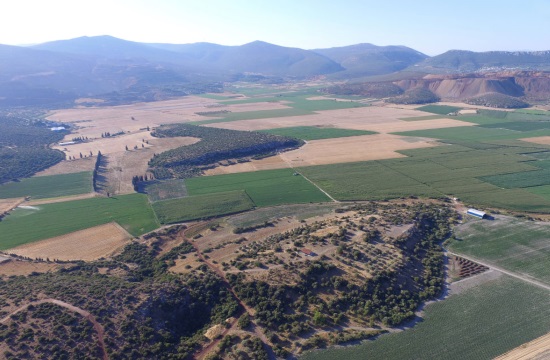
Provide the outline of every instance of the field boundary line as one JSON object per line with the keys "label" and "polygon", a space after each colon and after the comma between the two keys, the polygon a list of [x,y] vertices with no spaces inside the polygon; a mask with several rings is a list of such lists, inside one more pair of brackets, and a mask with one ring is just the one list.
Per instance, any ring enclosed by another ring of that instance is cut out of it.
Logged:
{"label": "field boundary line", "polygon": [[529,278],[523,275],[518,274],[502,268],[476,259],[471,257],[445,250],[446,253],[452,255],[461,257],[467,260],[469,260],[485,266],[515,278],[531,284],[544,289],[550,291],[550,286],[536,280],[529,279]]}
{"label": "field boundary line", "polygon": [[303,177],[303,178],[309,182],[314,186],[320,191],[328,197],[332,202],[338,203],[341,202],[332,197],[329,193],[324,190],[314,182],[308,178],[296,169],[292,168],[298,174]]}

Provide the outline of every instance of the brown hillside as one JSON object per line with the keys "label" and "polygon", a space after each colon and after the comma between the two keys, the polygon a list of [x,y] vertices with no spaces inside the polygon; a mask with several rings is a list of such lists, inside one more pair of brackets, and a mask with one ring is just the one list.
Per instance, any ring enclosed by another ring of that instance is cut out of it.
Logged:
{"label": "brown hillside", "polygon": [[533,72],[525,71],[517,72],[507,71],[508,72],[460,75],[428,75],[420,79],[410,79],[397,81],[393,83],[405,91],[417,88],[424,88],[429,90],[444,100],[462,100],[490,93],[501,94],[514,97],[523,97],[529,100],[540,100],[547,99],[550,94],[550,72]]}

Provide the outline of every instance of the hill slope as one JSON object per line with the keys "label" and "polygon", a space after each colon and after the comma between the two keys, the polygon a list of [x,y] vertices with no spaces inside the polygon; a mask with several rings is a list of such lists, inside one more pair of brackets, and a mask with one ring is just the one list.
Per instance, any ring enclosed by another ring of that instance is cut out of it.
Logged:
{"label": "hill slope", "polygon": [[402,70],[427,58],[428,56],[413,49],[403,46],[377,46],[372,44],[365,43],[349,46],[324,49],[316,49],[312,51],[325,56],[341,64],[346,70],[333,75],[334,77],[341,78],[348,78],[386,74]]}
{"label": "hill slope", "polygon": [[522,52],[524,51],[512,52],[500,51],[480,52],[476,52],[460,50],[452,50],[427,59],[411,67],[412,69],[429,73],[472,72],[482,70],[502,70],[506,69],[521,70],[550,70],[550,51]]}

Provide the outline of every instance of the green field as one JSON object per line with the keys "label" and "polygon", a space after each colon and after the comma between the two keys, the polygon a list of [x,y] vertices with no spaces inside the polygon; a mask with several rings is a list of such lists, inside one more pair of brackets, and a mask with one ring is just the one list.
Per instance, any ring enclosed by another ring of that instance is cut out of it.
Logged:
{"label": "green field", "polygon": [[442,105],[426,105],[415,109],[417,110],[432,113],[442,115],[446,115],[460,110],[463,108],[458,107]]}
{"label": "green field", "polygon": [[95,198],[40,205],[35,207],[17,208],[0,221],[0,251],[20,245],[65,234],[114,221],[118,223],[132,235],[137,236],[153,230],[159,226],[145,195],[137,194],[131,194],[108,198]]}
{"label": "green field", "polygon": [[19,182],[12,182],[0,186],[0,198],[12,198],[29,196],[34,199],[50,198],[88,193],[92,192],[92,172],[80,172],[77,173],[58,175],[35,177],[24,179]]}
{"label": "green field", "polygon": [[433,359],[460,360],[464,359],[479,360],[491,359],[527,342],[550,332],[550,297],[548,291],[503,275],[502,277],[452,296],[445,300],[428,305],[425,311],[424,320],[406,331],[383,336],[373,341],[369,341],[357,346],[312,352],[301,357],[302,360],[334,360],[338,359],[355,360],[402,360],[419,359],[426,360]]}
{"label": "green field", "polygon": [[385,166],[383,161],[371,161],[369,162],[351,163],[306,167],[300,168],[301,172],[336,199],[341,200],[381,200],[413,195],[429,197],[439,197],[443,195],[436,190],[414,179],[394,170],[387,166]]}
{"label": "green field", "polygon": [[493,221],[471,219],[466,223],[455,228],[454,234],[456,238],[450,242],[449,249],[455,252],[467,255],[480,260],[485,261],[517,273],[524,274],[550,284],[550,264],[548,260],[550,256],[550,247],[548,243],[550,236],[550,223],[536,222],[504,216],[496,216]]}
{"label": "green field", "polygon": [[248,210],[254,207],[254,204],[244,190],[234,191],[192,196],[188,197],[154,202],[153,207],[160,222],[164,224],[174,223],[236,213]]}
{"label": "green field", "polygon": [[248,120],[270,118],[274,118],[294,116],[310,115],[314,112],[298,109],[290,108],[288,109],[281,109],[267,110],[255,111],[243,112],[229,113],[215,119],[204,120],[189,122],[189,124],[198,125],[202,125],[214,123],[219,123],[236,121],[241,120]]}
{"label": "green field", "polygon": [[550,185],[550,169],[543,169],[536,171],[531,171],[514,173],[501,175],[482,177],[481,179],[497,186],[504,188],[522,188],[545,185]]}
{"label": "green field", "polygon": [[301,176],[294,176],[294,170],[290,169],[281,169],[279,170],[270,170],[254,172],[193,178],[185,180],[187,190],[190,195],[199,195],[221,193],[230,191],[243,190],[248,194],[257,207],[287,204],[318,202],[325,202],[330,200],[323,193]]}
{"label": "green field", "polygon": [[285,101],[285,105],[289,107],[288,109],[279,109],[232,113],[223,114],[220,118],[190,122],[196,125],[246,120],[283,117],[311,115],[318,111],[343,109],[364,107],[369,105],[353,101],[341,101],[325,99],[317,100],[308,100],[307,98],[319,95],[313,92],[307,91],[305,92],[285,93],[276,96],[262,97],[223,101],[226,105],[265,102],[278,102]]}
{"label": "green field", "polygon": [[478,150],[459,145],[450,145],[431,148],[400,151],[409,158],[390,159],[386,160],[305,167],[300,169],[305,175],[338,200],[373,200],[406,197],[411,195],[429,197],[457,196],[467,203],[526,211],[550,212],[550,199],[544,195],[514,186],[504,189],[501,183],[495,184],[489,183],[501,179],[512,178],[520,174],[525,174],[524,184],[548,184],[545,177],[535,176],[547,171],[535,166],[538,162],[530,155],[518,155],[523,151],[538,151],[525,142],[525,148],[517,147],[515,141],[500,145],[474,143],[486,145],[487,150]]}
{"label": "green field", "polygon": [[375,132],[369,131],[356,130],[336,128],[332,128],[309,126],[298,126],[300,127],[277,128],[275,129],[264,130],[260,131],[276,135],[287,136],[305,140],[314,140],[345,137],[367,135],[375,134]]}
{"label": "green field", "polygon": [[167,180],[147,182],[144,187],[139,189],[139,192],[146,193],[149,199],[149,201],[153,202],[184,197],[188,195],[186,187],[184,181],[180,179],[174,179],[172,180]]}

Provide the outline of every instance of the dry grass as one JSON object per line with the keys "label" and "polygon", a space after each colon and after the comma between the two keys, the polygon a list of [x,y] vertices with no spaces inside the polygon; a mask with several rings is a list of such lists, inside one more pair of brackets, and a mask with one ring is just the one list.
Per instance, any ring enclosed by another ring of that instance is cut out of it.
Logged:
{"label": "dry grass", "polygon": [[49,168],[35,174],[35,176],[44,176],[64,174],[75,173],[87,171],[93,171],[95,165],[96,159],[95,157],[88,157],[86,158],[68,161],[63,161]]}
{"label": "dry grass", "polygon": [[399,120],[400,118],[415,117],[426,115],[434,115],[412,109],[404,109],[381,106],[371,106],[367,107],[321,111],[312,115],[237,121],[221,123],[216,123],[205,125],[207,126],[239,130],[260,130],[287,127],[302,126],[323,126],[343,128],[347,129],[368,130],[383,133],[453,127],[464,126],[472,126],[472,123],[450,119],[416,121],[412,122]]}
{"label": "dry grass", "polygon": [[107,107],[83,107],[71,109],[64,109],[53,112],[46,118],[50,120],[73,124],[78,127],[74,133],[68,136],[67,140],[77,136],[86,136],[90,138],[100,138],[102,133],[106,132],[115,133],[120,131],[129,132],[136,132],[148,126],[152,127],[164,124],[203,120],[212,118],[195,114],[200,112],[227,110],[233,112],[241,112],[280,109],[287,108],[284,104],[272,102],[240,104],[219,106],[216,100],[192,96],[172,100]]}
{"label": "dry grass", "polygon": [[207,175],[223,174],[290,167],[296,167],[364,161],[406,157],[395,151],[437,146],[439,144],[429,139],[405,137],[391,134],[377,134],[371,135],[309,141],[306,145],[298,149],[283,153],[269,158],[212,169],[207,171]]}
{"label": "dry grass", "polygon": [[496,360],[523,360],[546,359],[550,358],[550,333],[524,344],[494,359]]}
{"label": "dry grass", "polygon": [[109,223],[64,235],[20,246],[9,250],[10,253],[31,258],[56,259],[65,261],[72,260],[79,260],[90,261],[109,256],[121,250],[131,237],[129,234],[116,223]]}
{"label": "dry grass", "polygon": [[129,152],[124,150],[110,153],[106,156],[107,166],[107,191],[113,194],[124,194],[133,193],[132,177],[136,175],[144,175],[147,173],[148,163],[155,153],[160,153],[171,149],[196,143],[200,139],[188,137],[175,137],[171,138],[151,138],[145,148],[138,147],[137,151],[130,148]]}
{"label": "dry grass", "polygon": [[34,200],[29,201],[24,204],[28,206],[33,206],[47,204],[63,202],[92,198],[98,196],[98,194],[94,192],[94,193],[81,194],[77,195],[59,197]]}
{"label": "dry grass", "polygon": [[25,198],[12,198],[8,199],[0,199],[0,216],[12,210],[25,201]]}
{"label": "dry grass", "polygon": [[4,262],[0,263],[0,275],[5,276],[18,276],[22,275],[25,276],[30,274],[34,272],[44,273],[45,272],[56,271],[64,266],[58,264],[52,263],[37,262],[14,260]]}

